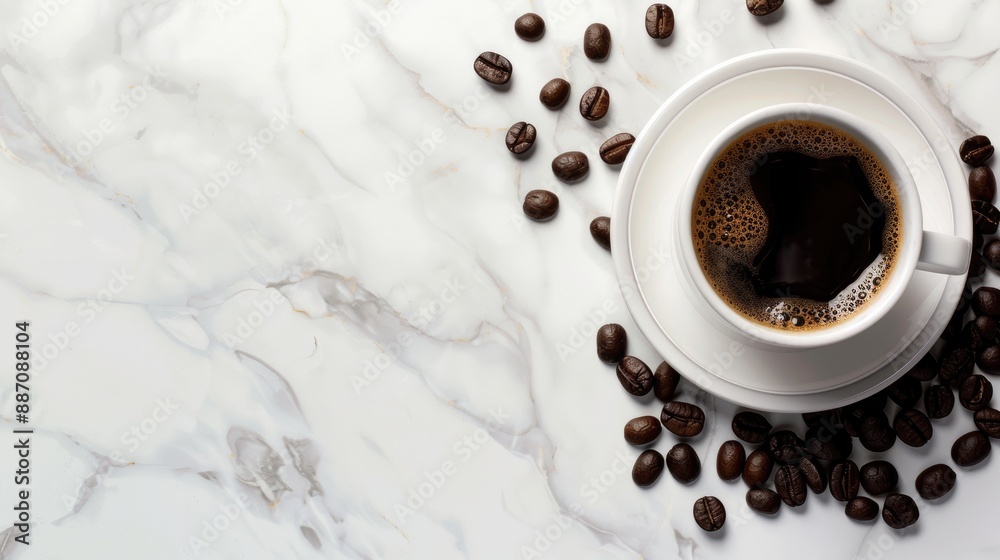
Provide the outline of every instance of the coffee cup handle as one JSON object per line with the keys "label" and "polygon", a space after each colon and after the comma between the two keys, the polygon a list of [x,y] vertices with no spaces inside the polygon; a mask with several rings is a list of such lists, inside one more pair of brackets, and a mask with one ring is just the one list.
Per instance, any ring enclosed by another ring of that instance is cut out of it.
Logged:
{"label": "coffee cup handle", "polygon": [[951,275],[958,275],[965,274],[969,267],[972,247],[970,241],[957,236],[923,230],[921,248],[916,268],[920,270]]}

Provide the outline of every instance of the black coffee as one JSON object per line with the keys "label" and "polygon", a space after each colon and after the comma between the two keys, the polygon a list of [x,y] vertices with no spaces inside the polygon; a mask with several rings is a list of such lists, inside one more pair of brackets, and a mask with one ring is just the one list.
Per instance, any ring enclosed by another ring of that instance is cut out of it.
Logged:
{"label": "black coffee", "polygon": [[699,264],[718,295],[733,309],[754,321],[778,329],[822,329],[854,315],[875,296],[891,272],[902,238],[896,189],[885,167],[860,141],[845,132],[814,122],[789,120],[764,125],[737,138],[726,147],[702,177],[692,214],[692,233]]}

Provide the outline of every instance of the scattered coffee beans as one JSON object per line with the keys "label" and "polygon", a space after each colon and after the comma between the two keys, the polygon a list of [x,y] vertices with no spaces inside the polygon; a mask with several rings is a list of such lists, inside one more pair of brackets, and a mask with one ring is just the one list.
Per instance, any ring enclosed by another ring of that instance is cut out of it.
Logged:
{"label": "scattered coffee beans", "polygon": [[881,460],[877,460],[868,463],[861,467],[859,471],[860,483],[866,492],[874,496],[885,494],[894,490],[898,483],[898,473],[895,467],[891,463]]}
{"label": "scattered coffee beans", "polygon": [[610,250],[611,246],[610,235],[610,218],[601,216],[594,219],[590,225],[590,232],[596,243],[605,249]]}
{"label": "scattered coffee beans", "polygon": [[894,493],[887,496],[883,505],[882,516],[885,523],[893,529],[901,529],[913,525],[919,519],[919,509],[912,498],[903,494]]}
{"label": "scattered coffee beans", "polygon": [[982,258],[986,264],[995,270],[1000,270],[1000,240],[994,239],[989,242],[984,248],[982,252]]}
{"label": "scattered coffee beans", "polygon": [[770,477],[774,465],[773,460],[768,452],[763,447],[750,453],[744,466],[742,478],[747,485],[753,487],[765,484]]}
{"label": "scattered coffee beans", "polygon": [[719,476],[722,480],[731,481],[741,477],[743,471],[746,459],[745,449],[741,443],[735,440],[730,440],[723,443],[720,447],[717,458],[717,471]]}
{"label": "scattered coffee beans", "polygon": [[824,470],[814,462],[808,458],[803,458],[799,464],[799,468],[801,472],[806,484],[814,493],[819,494],[826,490],[827,486],[826,476]]}
{"label": "scattered coffee beans", "polygon": [[795,433],[788,430],[780,430],[769,435],[766,444],[769,452],[775,461],[782,464],[797,463],[802,456],[802,450],[804,443]]}
{"label": "scattered coffee beans", "polygon": [[975,412],[974,417],[974,422],[977,428],[990,437],[996,439],[1000,439],[1000,411],[993,408],[986,408]]}
{"label": "scattered coffee beans", "polygon": [[933,385],[927,389],[924,395],[924,399],[925,409],[929,417],[933,419],[941,419],[947,417],[953,409],[954,405],[954,397],[951,387],[944,385]]}
{"label": "scattered coffee beans", "polygon": [[[996,343],[997,329],[997,323],[992,317],[986,316],[980,316],[967,323],[963,329],[961,339],[964,346],[974,351],[982,349],[992,345]],[[998,242],[997,250],[1000,250],[1000,242]]]}
{"label": "scattered coffee beans", "polygon": [[892,447],[896,440],[896,434],[884,413],[880,411],[865,418],[861,425],[859,438],[863,446],[870,451],[875,452],[882,452],[886,451]]}
{"label": "scattered coffee beans", "polygon": [[969,181],[969,187],[970,195],[973,200],[980,200],[988,202],[992,202],[996,193],[996,179],[991,169],[987,166],[977,166],[970,172]]}
{"label": "scattered coffee beans", "polygon": [[596,121],[605,117],[609,111],[610,105],[610,96],[607,90],[602,87],[596,86],[587,90],[581,98],[579,106],[580,114],[586,119],[592,121]]}
{"label": "scattered coffee beans", "polygon": [[972,411],[977,411],[989,407],[993,394],[993,388],[991,382],[982,375],[977,374],[971,376],[964,381],[960,387],[959,394],[959,399],[963,407]]}
{"label": "scattered coffee beans", "polygon": [[887,388],[888,397],[894,402],[902,408],[912,408],[920,400],[922,389],[920,382],[916,379],[912,377],[904,375]]}
{"label": "scattered coffee beans", "polygon": [[674,29],[675,24],[673,11],[668,5],[659,3],[650,6],[646,12],[645,21],[645,27],[648,35],[654,39],[662,40],[670,37]]}
{"label": "scattered coffee beans", "polygon": [[716,531],[720,529],[724,526],[726,518],[726,512],[724,506],[720,500],[713,496],[707,496],[697,500],[694,505],[693,510],[693,515],[696,522],[703,530],[710,532]]}
{"label": "scattered coffee beans", "polygon": [[680,374],[664,361],[659,365],[654,373],[654,394],[656,398],[663,402],[668,402],[672,400],[680,380]]}
{"label": "scattered coffee beans", "polygon": [[944,464],[936,464],[924,470],[917,476],[915,484],[917,492],[924,500],[934,500],[942,497],[949,493],[955,486],[957,479],[956,473],[948,466]]}
{"label": "scattered coffee beans", "polygon": [[660,422],[655,416],[641,416],[631,420],[624,426],[624,437],[627,442],[632,445],[643,445],[648,444],[656,440],[661,433],[662,429]]}
{"label": "scattered coffee beans", "polygon": [[600,146],[599,153],[602,161],[610,165],[616,165],[624,162],[631,148],[635,141],[635,137],[628,133],[620,133],[611,137]]}
{"label": "scattered coffee beans", "polygon": [[642,452],[637,459],[634,465],[632,473],[632,478],[635,484],[642,487],[646,487],[651,485],[658,479],[664,468],[665,461],[663,456],[659,452],[649,449]]}
{"label": "scattered coffee beans", "polygon": [[705,415],[701,408],[693,404],[675,401],[665,403],[661,412],[661,421],[668,431],[680,437],[691,438],[701,433],[705,422]]}
{"label": "scattered coffee beans", "polygon": [[749,411],[742,411],[735,415],[732,422],[732,429],[735,435],[740,439],[748,443],[757,444],[764,442],[768,435],[772,431],[772,426],[765,417],[755,412]]}
{"label": "scattered coffee beans", "polygon": [[597,353],[600,360],[606,363],[613,364],[617,364],[625,356],[627,345],[627,335],[625,329],[620,324],[610,323],[602,326],[598,331],[596,338]]}
{"label": "scattered coffee beans", "polygon": [[746,0],[746,5],[749,12],[756,16],[765,16],[774,12],[782,6],[784,0]]}
{"label": "scattered coffee beans", "polygon": [[481,78],[490,83],[496,85],[501,85],[505,84],[510,80],[512,73],[512,65],[508,59],[494,52],[487,51],[480,54],[474,62],[474,70]]}
{"label": "scattered coffee beans", "polygon": [[560,108],[566,103],[570,96],[570,92],[571,88],[569,82],[561,78],[554,78],[545,84],[542,88],[539,95],[539,100],[545,107],[555,110]]}
{"label": "scattered coffee beans", "polygon": [[618,362],[617,369],[617,376],[622,386],[626,391],[635,396],[643,396],[649,393],[652,388],[653,380],[652,370],[641,360],[632,356],[625,356]]}
{"label": "scattered coffee beans", "polygon": [[962,160],[967,164],[974,166],[980,166],[990,159],[994,152],[994,148],[989,138],[981,135],[977,135],[965,140],[960,147],[960,155]]}
{"label": "scattered coffee beans", "polygon": [[551,167],[554,174],[559,180],[568,183],[572,183],[582,179],[589,173],[589,159],[584,153],[577,151],[571,151],[559,155],[553,159]]}
{"label": "scattered coffee beans", "polygon": [[831,494],[837,501],[846,502],[855,498],[858,494],[860,476],[858,466],[852,461],[846,460],[833,464],[830,474],[829,485]]}
{"label": "scattered coffee beans", "polygon": [[805,439],[805,449],[811,454],[817,458],[825,460],[835,461],[848,458],[853,450],[853,441],[851,437],[845,430],[829,423],[828,425],[810,428],[807,432]]}
{"label": "scattered coffee beans", "polygon": [[611,33],[609,29],[605,24],[595,23],[589,26],[585,30],[583,42],[585,55],[591,60],[600,61],[606,60],[610,54],[611,46]]}
{"label": "scattered coffee beans", "polygon": [[525,153],[533,147],[536,139],[536,130],[534,126],[528,123],[522,121],[514,124],[509,129],[506,135],[505,142],[507,148],[511,153],[519,155]]}
{"label": "scattered coffee beans", "polygon": [[972,308],[977,316],[988,316],[996,320],[1000,320],[1000,290],[991,287],[983,286],[974,291],[972,297]]}
{"label": "scattered coffee beans", "polygon": [[914,378],[919,381],[930,381],[937,375],[937,360],[930,354],[926,354],[915,366],[908,371],[906,375]]}
{"label": "scattered coffee beans", "polygon": [[775,473],[775,484],[776,492],[784,503],[790,507],[797,507],[804,504],[807,496],[805,481],[798,467],[788,464],[779,466]]}
{"label": "scattered coffee beans", "polygon": [[972,200],[973,222],[975,231],[984,235],[991,235],[997,233],[998,227],[1000,223],[1000,211],[994,205],[989,202],[981,200]]}
{"label": "scattered coffee beans", "polygon": [[746,495],[746,502],[749,507],[756,512],[768,515],[772,515],[778,512],[780,508],[781,502],[779,495],[772,490],[763,488],[751,488]]}
{"label": "scattered coffee beans", "polygon": [[991,450],[991,444],[989,438],[982,432],[977,430],[966,434],[958,438],[952,447],[951,456],[954,462],[958,465],[964,467],[974,466],[984,460],[989,454]]}
{"label": "scattered coffee beans", "polygon": [[994,345],[981,350],[977,359],[976,363],[983,372],[988,374],[995,375],[1000,374],[1000,346]]}
{"label": "scattered coffee beans", "polygon": [[689,484],[699,477],[701,470],[701,462],[695,450],[688,443],[678,443],[669,450],[666,456],[666,465],[668,470],[675,479],[684,484]]}
{"label": "scattered coffee beans", "polygon": [[979,252],[972,250],[970,256],[969,269],[968,273],[970,278],[975,278],[983,276],[985,273],[987,266],[986,262]]}
{"label": "scattered coffee beans", "polygon": [[545,33],[545,23],[540,15],[533,13],[527,13],[516,19],[514,26],[515,32],[521,39],[532,42],[540,40]]}
{"label": "scattered coffee beans", "polygon": [[877,518],[879,513],[879,507],[877,503],[868,497],[859,496],[848,502],[845,507],[845,514],[850,518],[857,521],[871,521]]}
{"label": "scattered coffee beans", "polygon": [[900,441],[909,446],[914,447],[920,447],[926,444],[931,438],[933,434],[933,430],[930,421],[925,414],[916,409],[911,408],[898,413],[894,421],[894,428]]}
{"label": "scattered coffee beans", "polygon": [[559,205],[558,197],[552,192],[545,190],[532,190],[526,196],[522,208],[524,213],[533,220],[541,222],[549,221],[556,215]]}
{"label": "scattered coffee beans", "polygon": [[938,374],[940,380],[946,383],[954,385],[958,385],[973,373],[975,362],[975,356],[973,352],[965,348],[956,348],[943,357],[939,363]]}

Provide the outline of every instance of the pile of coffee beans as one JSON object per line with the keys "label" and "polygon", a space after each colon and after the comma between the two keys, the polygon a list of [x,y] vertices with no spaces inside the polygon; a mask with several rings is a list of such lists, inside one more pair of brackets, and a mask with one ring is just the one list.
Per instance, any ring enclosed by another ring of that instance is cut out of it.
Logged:
{"label": "pile of coffee beans", "polygon": [[[776,429],[763,413],[747,410],[736,413],[730,425],[735,438],[721,443],[715,460],[719,479],[729,482],[741,479],[748,487],[745,499],[750,509],[762,515],[774,515],[783,507],[801,507],[810,494],[828,491],[835,500],[844,504],[845,516],[858,522],[870,522],[880,517],[892,529],[903,529],[919,521],[919,507],[912,497],[904,493],[896,467],[886,460],[873,460],[860,466],[851,459],[856,442],[872,453],[884,453],[898,442],[911,447],[924,447],[934,436],[934,422],[952,415],[957,390],[959,403],[972,414],[974,429],[958,438],[951,447],[951,463],[960,468],[969,468],[985,460],[991,452],[991,439],[1000,439],[1000,411],[992,407],[993,388],[989,376],[1000,375],[1000,289],[968,286],[942,338],[941,351],[925,355],[903,376],[881,392],[838,409],[803,414],[804,432],[782,427]],[[665,468],[680,484],[692,484],[701,476],[702,462],[690,442],[701,433],[707,420],[702,407],[676,399],[681,375],[664,361],[653,372],[640,358],[628,355],[625,327],[610,323],[597,332],[597,349],[600,360],[616,365],[620,383],[631,395],[642,396],[652,392],[663,403],[658,423],[654,415],[631,419],[625,426],[625,439],[630,445],[652,446],[665,429],[679,439],[664,456],[654,449],[644,449],[634,465],[633,478],[641,487],[653,485]],[[982,236],[995,233],[1000,211],[993,204],[996,187],[992,172],[985,164],[995,150],[986,136],[974,136],[961,144],[961,159],[974,167],[969,182],[978,239],[973,255],[992,267],[1000,260],[1000,239],[984,243]],[[953,491],[958,476],[950,464],[938,463],[927,466],[914,480],[912,488],[921,499],[932,503]],[[704,531],[718,531],[725,525],[726,507],[716,496],[704,496],[693,505],[693,519]],[[598,243],[607,227],[596,220],[591,229]],[[780,6],[781,2],[748,2],[748,6]],[[891,420],[887,410],[891,403],[895,412]],[[883,496],[881,507],[875,499]],[[981,256],[975,251],[985,246]]]}

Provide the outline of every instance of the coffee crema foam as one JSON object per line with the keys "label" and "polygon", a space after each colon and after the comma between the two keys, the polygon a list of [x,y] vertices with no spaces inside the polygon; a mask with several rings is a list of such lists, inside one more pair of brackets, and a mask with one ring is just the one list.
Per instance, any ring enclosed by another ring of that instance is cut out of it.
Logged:
{"label": "coffee crema foam", "polygon": [[[699,265],[715,291],[733,310],[762,325],[782,330],[818,330],[829,327],[856,314],[866,303],[873,300],[890,274],[903,237],[897,190],[883,163],[858,140],[844,131],[823,124],[807,121],[787,120],[763,125],[744,134],[731,142],[714,161],[701,179],[692,211],[692,235]],[[750,175],[765,162],[768,154],[782,151],[796,152],[819,159],[841,156],[855,156],[882,208],[870,208],[866,214],[859,210],[857,223],[845,224],[845,235],[870,227],[872,216],[884,211],[885,225],[882,236],[882,251],[851,285],[828,302],[792,297],[769,297],[760,295],[754,290],[751,277],[754,259],[765,243],[768,233],[768,221],[751,188]]]}

